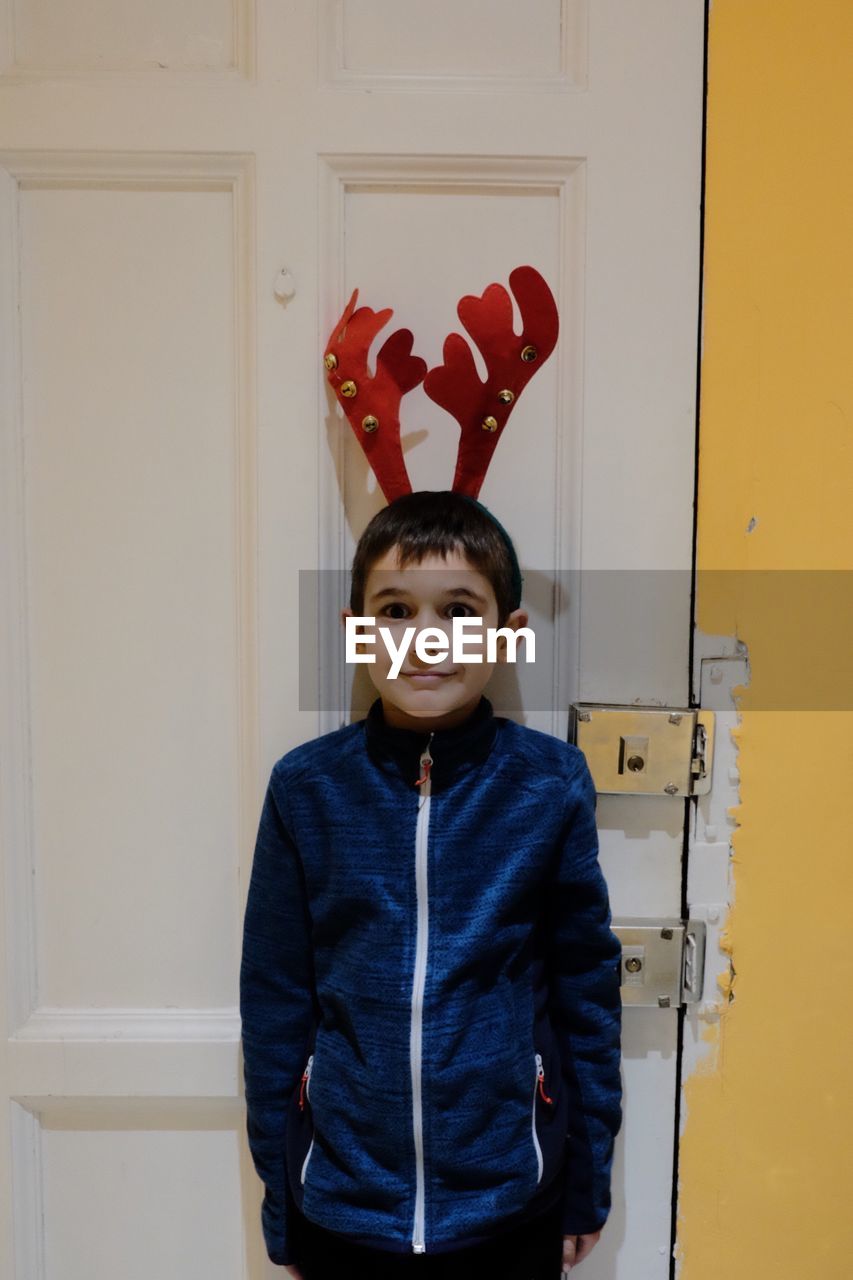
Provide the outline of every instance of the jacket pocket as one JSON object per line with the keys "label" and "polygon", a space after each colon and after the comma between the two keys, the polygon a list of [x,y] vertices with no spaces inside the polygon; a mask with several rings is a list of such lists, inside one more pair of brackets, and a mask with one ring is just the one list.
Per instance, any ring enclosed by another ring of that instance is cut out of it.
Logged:
{"label": "jacket pocket", "polygon": [[[561,1097],[560,1074],[552,1072],[550,1076],[544,1068],[542,1053],[534,1053],[533,1094],[533,1105],[530,1117],[530,1134],[537,1163],[537,1186],[544,1181],[550,1181],[564,1162],[565,1155],[564,1136],[560,1131],[564,1129],[565,1093]],[[551,1066],[556,1066],[552,1059]]]}
{"label": "jacket pocket", "polygon": [[[301,1079],[299,1099],[299,1108],[304,1111],[307,1107],[310,1113],[310,1079],[313,1067],[314,1057],[313,1052],[309,1057]],[[315,1138],[312,1124],[312,1135],[308,1149],[301,1167],[300,1182],[304,1186],[309,1163],[313,1151]]]}
{"label": "jacket pocket", "polygon": [[542,1055],[537,1052],[534,1056],[534,1078],[532,1108],[532,1139],[537,1161],[537,1185],[541,1182],[544,1170],[544,1159],[540,1139],[538,1125],[540,1111],[542,1105],[553,1108],[554,1100],[546,1090],[544,1069]]}

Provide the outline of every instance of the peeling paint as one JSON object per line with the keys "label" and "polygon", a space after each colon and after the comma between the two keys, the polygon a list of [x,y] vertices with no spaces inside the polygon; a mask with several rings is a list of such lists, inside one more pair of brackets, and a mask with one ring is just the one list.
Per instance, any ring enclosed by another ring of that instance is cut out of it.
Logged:
{"label": "peeling paint", "polygon": [[[712,785],[709,794],[698,797],[689,835],[687,900],[690,918],[706,921],[706,964],[702,1001],[685,1010],[680,1107],[680,1132],[683,1141],[691,1119],[693,1105],[690,1084],[697,1079],[717,1081],[725,1059],[726,1021],[733,1005],[735,974],[732,937],[729,921],[733,900],[733,839],[738,823],[739,798],[738,739],[739,715],[735,692],[748,686],[749,672],[747,646],[737,636],[705,633],[697,627],[694,636],[693,700],[705,709],[714,711],[716,719]],[[680,1169],[678,1191],[679,1216],[677,1241],[673,1255],[678,1276],[684,1263],[680,1234],[683,1177]]]}

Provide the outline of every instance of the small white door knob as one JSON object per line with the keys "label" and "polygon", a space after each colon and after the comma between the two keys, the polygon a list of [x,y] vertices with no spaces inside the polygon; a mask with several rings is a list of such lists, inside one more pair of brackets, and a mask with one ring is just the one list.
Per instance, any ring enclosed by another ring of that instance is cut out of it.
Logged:
{"label": "small white door knob", "polygon": [[273,290],[276,298],[282,301],[290,300],[294,295],[296,290],[294,280],[290,272],[287,268],[282,268],[278,273],[274,281]]}

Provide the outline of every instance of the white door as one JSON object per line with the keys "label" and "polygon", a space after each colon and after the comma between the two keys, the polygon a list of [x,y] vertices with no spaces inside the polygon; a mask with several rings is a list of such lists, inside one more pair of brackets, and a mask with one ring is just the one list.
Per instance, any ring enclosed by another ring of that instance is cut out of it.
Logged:
{"label": "white door", "polygon": [[[342,579],[354,538],[381,503],[325,389],[321,346],[352,288],[415,331],[418,352],[434,365],[459,300],[529,261],[553,284],[562,315],[561,345],[521,400],[479,495],[516,537],[534,627],[553,638],[551,665],[496,690],[496,708],[565,737],[570,700],[687,703],[699,250],[703,14],[701,0],[489,0],[392,0],[193,5],[106,0],[84,13],[68,0],[17,0],[0,62],[3,479],[2,888],[5,923],[0,1198],[3,1273],[15,1279],[260,1276],[266,1268],[258,1219],[260,1191],[245,1144],[237,1004],[240,928],[263,786],[277,756],[354,712],[335,650],[343,633],[322,628],[318,663],[311,610],[299,619],[301,569]],[[634,1009],[625,1015],[625,1120],[614,1173],[612,1219],[585,1270],[591,1279],[663,1280],[669,1269],[677,1013]],[[683,809],[666,801],[598,799],[603,861],[616,915],[680,914]],[[449,488],[458,429],[419,389],[404,401],[408,467],[416,488]],[[648,608],[650,569],[671,586]],[[601,589],[623,570],[625,591]]]}

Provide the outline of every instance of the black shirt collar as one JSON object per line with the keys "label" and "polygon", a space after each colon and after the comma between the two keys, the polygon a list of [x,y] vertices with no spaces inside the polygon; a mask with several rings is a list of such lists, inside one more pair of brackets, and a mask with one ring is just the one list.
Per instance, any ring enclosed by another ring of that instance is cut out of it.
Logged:
{"label": "black shirt collar", "polygon": [[462,772],[486,760],[491,752],[498,726],[491,702],[482,694],[480,702],[468,718],[459,725],[430,732],[390,726],[385,720],[381,698],[377,697],[372,704],[364,721],[366,744],[371,757],[382,767],[396,770],[415,791],[415,783],[420,775],[420,757],[428,743],[433,761],[430,773],[433,788],[440,787]]}

